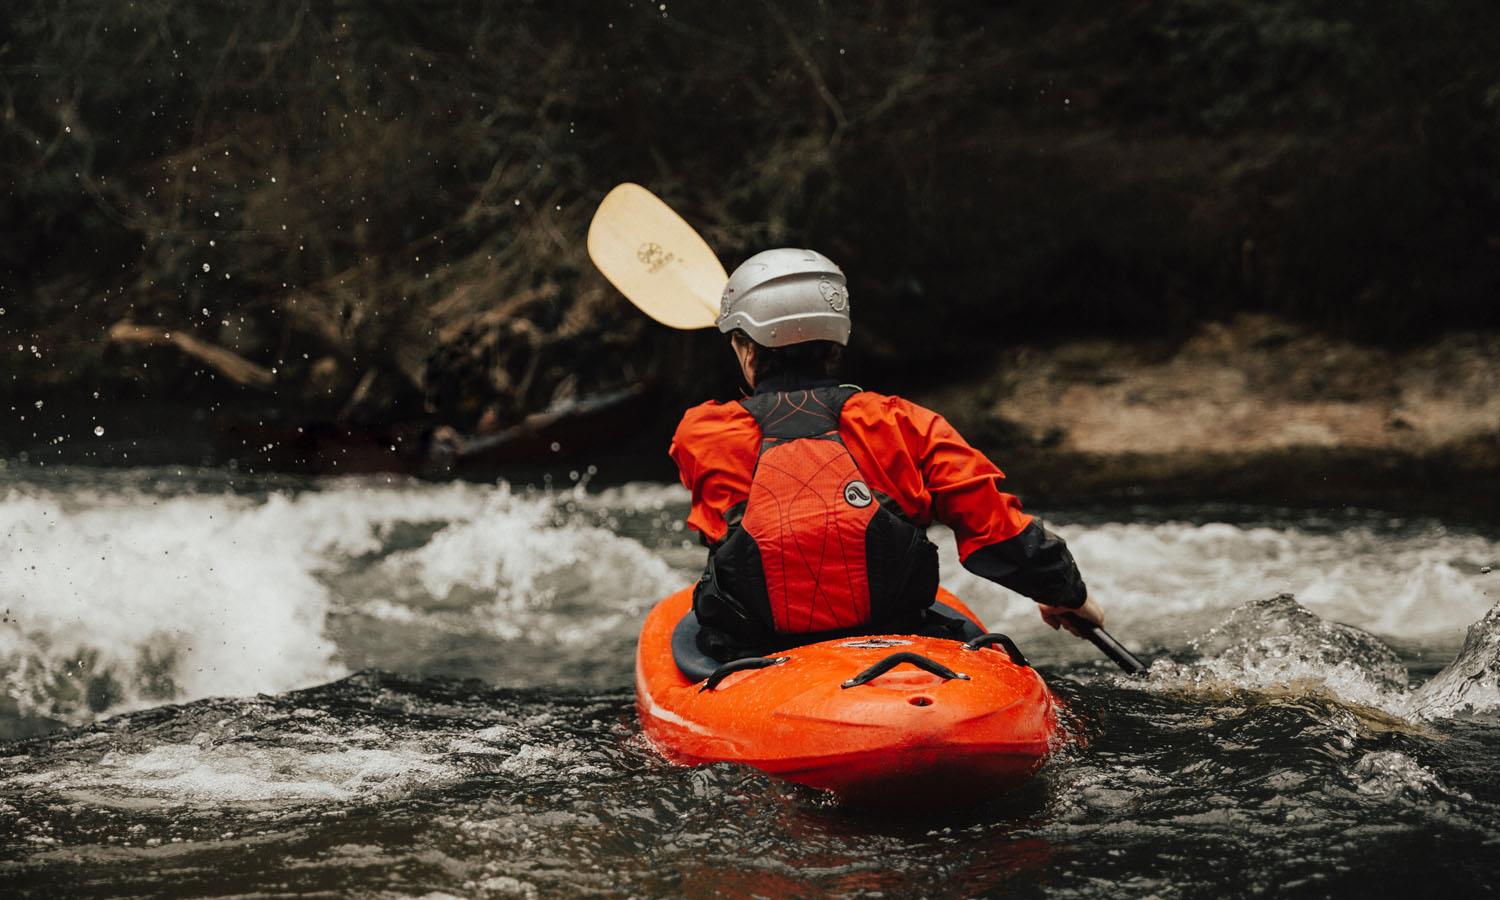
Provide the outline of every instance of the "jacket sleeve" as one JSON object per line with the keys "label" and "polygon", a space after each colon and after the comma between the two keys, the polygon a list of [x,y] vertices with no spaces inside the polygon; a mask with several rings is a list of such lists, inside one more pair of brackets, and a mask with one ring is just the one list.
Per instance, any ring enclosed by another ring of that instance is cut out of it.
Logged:
{"label": "jacket sleeve", "polygon": [[954,530],[962,563],[969,571],[1043,604],[1077,609],[1087,598],[1087,587],[1065,542],[1046,528],[1042,521],[1024,513],[1017,497],[1000,489],[1005,476],[986,456],[968,444],[943,417],[912,404],[906,404],[908,439],[931,496],[933,517]]}
{"label": "jacket sleeve", "polygon": [[1043,604],[1078,609],[1087,600],[1087,588],[1072,556],[1063,539],[1048,530],[1040,519],[1033,518],[1023,530],[1013,537],[982,546],[962,559],[963,565],[970,571]]}
{"label": "jacket sleeve", "polygon": [[753,419],[739,411],[738,405],[707,403],[688,410],[679,424],[668,452],[677,465],[681,482],[691,493],[692,503],[687,522],[707,545],[712,546],[722,540],[727,532],[726,515],[729,509],[748,495],[750,474],[753,470],[756,433]]}

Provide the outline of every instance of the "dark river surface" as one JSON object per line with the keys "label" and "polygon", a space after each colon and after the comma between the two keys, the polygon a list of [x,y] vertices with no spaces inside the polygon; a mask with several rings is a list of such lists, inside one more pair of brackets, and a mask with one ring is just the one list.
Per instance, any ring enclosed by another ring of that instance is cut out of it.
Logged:
{"label": "dark river surface", "polygon": [[1316,512],[1211,506],[1047,510],[1108,610],[1110,630],[1155,665],[1144,680],[1120,677],[1089,645],[1043,628],[1030,603],[964,573],[943,533],[945,581],[997,629],[1012,633],[1066,704],[1071,741],[1020,793],[918,819],[859,813],[737,767],[678,768],[663,761],[642,738],[632,705],[634,636],[649,605],[695,576],[704,556],[683,530],[687,496],[676,486],[633,484],[595,491],[563,480],[552,489],[384,479],[287,480],[192,469],[53,469],[7,463],[0,482],[0,895],[722,896],[970,896],[1129,897],[1494,895],[1500,886],[1500,611],[1500,529],[1354,510]]}

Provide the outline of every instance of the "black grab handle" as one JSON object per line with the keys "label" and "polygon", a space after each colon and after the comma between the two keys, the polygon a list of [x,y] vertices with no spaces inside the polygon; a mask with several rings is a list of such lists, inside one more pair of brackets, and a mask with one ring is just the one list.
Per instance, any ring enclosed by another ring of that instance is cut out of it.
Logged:
{"label": "black grab handle", "polygon": [[790,657],[782,656],[780,657],[748,657],[735,660],[725,663],[713,671],[698,692],[712,691],[726,678],[735,672],[761,669],[787,662]]}
{"label": "black grab handle", "polygon": [[856,676],[842,683],[841,687],[846,689],[862,685],[884,674],[902,663],[908,663],[946,680],[969,680],[969,676],[955,672],[943,665],[926,657],[910,652],[899,652],[890,655],[871,666]]}
{"label": "black grab handle", "polygon": [[998,644],[1003,648],[1013,663],[1022,667],[1029,667],[1029,662],[1009,636],[999,633],[987,633],[971,640],[963,645],[963,649],[969,651],[975,651],[987,646]]}

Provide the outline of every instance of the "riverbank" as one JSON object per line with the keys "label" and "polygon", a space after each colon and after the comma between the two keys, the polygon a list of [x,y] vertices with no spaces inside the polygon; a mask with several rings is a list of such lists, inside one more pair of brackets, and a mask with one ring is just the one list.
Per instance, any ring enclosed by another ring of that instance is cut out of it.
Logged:
{"label": "riverbank", "polygon": [[1342,503],[1493,515],[1493,498],[1500,493],[1500,335],[1453,334],[1401,351],[1338,339],[1269,316],[1243,315],[1227,322],[1207,324],[1181,343],[1084,339],[1010,350],[990,374],[919,397],[947,414],[965,434],[1000,460],[1020,489],[1063,501],[1139,497],[1155,500],[1213,499],[1296,505]]}

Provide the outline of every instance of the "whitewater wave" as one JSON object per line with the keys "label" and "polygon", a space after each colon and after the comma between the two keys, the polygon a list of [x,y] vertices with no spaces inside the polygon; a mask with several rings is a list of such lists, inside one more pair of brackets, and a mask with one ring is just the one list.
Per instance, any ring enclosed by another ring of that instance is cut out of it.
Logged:
{"label": "whitewater wave", "polygon": [[1321,619],[1286,593],[1245,605],[1232,613],[1225,622],[1192,642],[1188,661],[1161,659],[1152,664],[1147,684],[1152,690],[1204,692],[1226,694],[1248,691],[1280,696],[1324,696],[1413,723],[1500,708],[1500,604],[1470,628],[1466,646],[1442,672],[1416,690],[1409,689],[1407,671],[1399,655],[1375,635],[1347,625]]}
{"label": "whitewater wave", "polygon": [[509,641],[535,634],[563,644],[586,643],[641,617],[652,602],[683,583],[683,575],[673,570],[659,555],[634,540],[621,538],[615,531],[578,521],[576,516],[560,522],[557,500],[519,497],[502,484],[473,509],[451,516],[447,524],[422,545],[386,555],[370,575],[375,581],[364,609],[413,621],[423,620],[448,629],[480,628]]}
{"label": "whitewater wave", "polygon": [[1254,691],[1284,694],[1324,694],[1398,716],[1406,711],[1407,672],[1396,652],[1373,635],[1349,626],[1322,620],[1286,593],[1238,607],[1223,623],[1190,643],[1190,661],[1159,660],[1151,666],[1150,677],[1153,687],[1171,690],[1187,689],[1223,693]]}
{"label": "whitewater wave", "polygon": [[419,626],[501,642],[529,637],[564,643],[589,643],[612,631],[625,634],[648,604],[688,578],[638,542],[590,521],[601,513],[581,487],[562,492],[513,490],[507,485],[432,485],[388,479],[340,479],[311,490],[280,490],[250,495],[210,489],[172,497],[138,484],[119,491],[71,490],[23,484],[6,489],[0,506],[0,679],[19,714],[77,723],[101,712],[208,696],[282,692],[344,675],[358,637],[333,632],[339,617],[361,616],[407,629]]}
{"label": "whitewater wave", "polygon": [[[689,495],[678,485],[638,484],[589,491],[584,474],[559,491],[458,483],[441,485],[390,477],[236,483],[203,470],[91,471],[65,476],[8,472],[0,496],[0,687],[0,719],[21,714],[77,723],[102,712],[217,695],[285,692],[365,668],[480,677],[496,685],[604,687],[628,684],[635,635],[644,612],[655,600],[690,582],[700,572],[705,552],[684,525]],[[1308,613],[1411,646],[1456,650],[1465,628],[1493,606],[1495,577],[1481,572],[1500,558],[1500,543],[1484,536],[1450,531],[1432,522],[1405,526],[1369,521],[1327,528],[1151,520],[1078,524],[1063,519],[1053,524],[1068,539],[1118,638],[1151,656],[1173,655],[1247,603],[1274,593],[1295,591]],[[934,528],[947,584],[993,627],[1014,634],[1030,655],[1056,664],[1103,663],[1090,645],[1044,628],[1031,603],[963,570],[945,529]],[[1438,678],[1424,691],[1425,716],[1462,702],[1475,709],[1497,706],[1494,672],[1477,662],[1470,678]],[[1386,709],[1393,688],[1358,667],[1307,657],[1300,674],[1339,683],[1339,695]],[[1222,676],[1259,684],[1298,677],[1287,658],[1221,659]]]}
{"label": "whitewater wave", "polygon": [[[1157,521],[1074,524],[1061,520],[1051,523],[1068,542],[1092,592],[1105,606],[1109,628],[1128,643],[1164,651],[1180,647],[1222,622],[1232,611],[1273,594],[1291,594],[1319,618],[1346,623],[1400,644],[1430,646],[1450,655],[1459,648],[1465,629],[1499,601],[1497,576],[1485,573],[1500,557],[1500,542],[1483,535],[1451,531],[1435,523],[1369,522],[1322,528]],[[1068,661],[1089,660],[1092,648],[1043,628],[1031,604],[962,569],[945,530],[933,529],[943,558],[944,584],[969,601],[990,625],[1038,646],[1043,655]]]}
{"label": "whitewater wave", "polygon": [[1500,604],[1496,604],[1484,618],[1469,628],[1465,644],[1454,662],[1420,688],[1414,696],[1414,707],[1423,714],[1432,717],[1462,713],[1484,713],[1500,709]]}
{"label": "whitewater wave", "polygon": [[358,551],[345,542],[360,538],[340,520],[276,495],[259,502],[238,496],[141,497],[126,495],[60,495],[12,488],[0,504],[0,584],[7,620],[0,632],[0,665],[9,695],[24,713],[67,719],[134,703],[258,691],[278,691],[340,675],[333,645],[322,635],[329,591],[315,576],[327,553]]}

